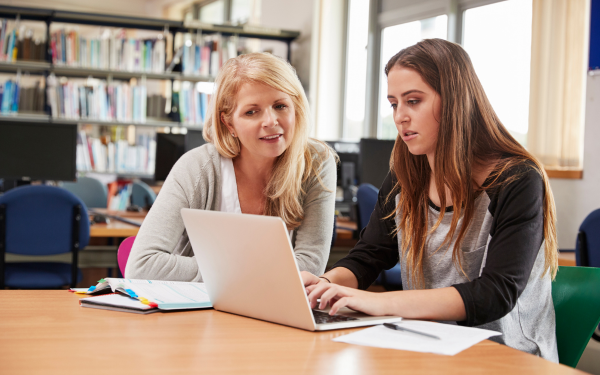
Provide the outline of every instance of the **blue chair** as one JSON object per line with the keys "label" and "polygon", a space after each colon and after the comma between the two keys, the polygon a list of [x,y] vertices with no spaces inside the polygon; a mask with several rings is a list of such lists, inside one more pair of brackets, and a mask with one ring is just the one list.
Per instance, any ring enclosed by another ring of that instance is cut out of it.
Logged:
{"label": "blue chair", "polygon": [[357,200],[358,212],[357,219],[357,226],[359,231],[362,231],[369,221],[370,217],[376,206],[379,192],[377,188],[371,184],[363,183],[358,188],[356,196]]}
{"label": "blue chair", "polygon": [[[378,189],[370,184],[366,183],[360,185],[357,192],[358,219],[357,226],[360,232],[368,224],[370,217],[376,206],[378,197]],[[402,290],[401,271],[400,264],[397,264],[389,270],[383,270],[381,274],[377,277],[376,283],[383,286],[388,290]]]}
{"label": "blue chair", "polygon": [[597,209],[588,215],[581,224],[577,238],[576,245],[576,262],[577,266],[592,267],[600,267],[600,209]]}
{"label": "blue chair", "polygon": [[65,182],[60,186],[64,189],[69,191],[81,199],[88,208],[107,208],[107,198],[108,194],[106,185],[94,178],[86,177],[79,177],[76,182]]}
{"label": "blue chair", "polygon": [[153,204],[156,199],[156,195],[149,185],[148,185],[142,181],[134,181],[133,184],[131,196],[131,204],[140,207],[149,209]]}
{"label": "blue chair", "polygon": [[[69,284],[73,288],[81,278],[81,273],[78,268],[78,251],[88,244],[90,236],[87,208],[83,201],[68,191],[60,188],[40,185],[42,186],[26,186],[12,189],[0,197],[0,288],[6,286],[14,288],[34,289],[59,288]],[[5,253],[35,256],[44,256],[60,254],[72,252],[72,263],[50,262],[37,262],[5,263]]]}
{"label": "blue chair", "polygon": [[[596,209],[587,216],[582,223],[579,229],[576,244],[576,265],[584,267],[600,267],[600,209]],[[598,327],[592,336],[595,341],[600,341],[600,326]]]}

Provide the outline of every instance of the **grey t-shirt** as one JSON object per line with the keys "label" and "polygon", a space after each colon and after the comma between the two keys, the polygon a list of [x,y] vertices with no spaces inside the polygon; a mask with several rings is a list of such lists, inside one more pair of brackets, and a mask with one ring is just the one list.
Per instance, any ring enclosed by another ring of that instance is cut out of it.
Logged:
{"label": "grey t-shirt", "polygon": [[[428,236],[423,261],[424,289],[430,289],[454,286],[464,301],[467,319],[456,324],[484,328],[501,332],[503,336],[495,336],[490,339],[558,363],[555,329],[555,317],[551,291],[551,277],[549,273],[544,274],[543,202],[544,184],[540,174],[533,166],[526,164],[504,171],[500,180],[514,179],[513,181],[481,193],[475,201],[474,216],[461,246],[460,254],[465,275],[452,262],[452,250],[456,239],[439,248],[449,230],[453,214],[452,208],[447,208],[443,220],[437,229]],[[403,289],[416,289],[408,280],[406,258],[401,258],[399,237],[393,234],[398,215],[385,218],[394,211],[398,198],[386,200],[396,184],[391,173],[381,187],[375,210],[357,245],[347,257],[336,263],[333,267],[346,267],[354,273],[362,289],[367,288],[383,269],[391,269],[399,260],[401,268]],[[431,229],[438,219],[440,208],[429,202],[428,213],[428,228]],[[460,218],[458,231],[463,224]]]}

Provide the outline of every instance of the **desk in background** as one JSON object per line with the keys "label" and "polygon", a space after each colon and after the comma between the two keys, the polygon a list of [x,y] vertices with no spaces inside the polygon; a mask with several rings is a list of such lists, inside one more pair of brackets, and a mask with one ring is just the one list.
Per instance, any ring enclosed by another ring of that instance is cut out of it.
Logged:
{"label": "desk in background", "polygon": [[211,374],[373,374],[417,373],[472,374],[583,374],[583,372],[486,340],[454,356],[448,356],[359,346],[333,342],[332,338],[358,329],[349,329],[315,333],[211,310],[203,310],[142,315],[79,307],[77,296],[65,291],[17,291],[1,290],[0,298],[0,373],[17,375],[38,373],[51,374],[186,374],[196,373]]}

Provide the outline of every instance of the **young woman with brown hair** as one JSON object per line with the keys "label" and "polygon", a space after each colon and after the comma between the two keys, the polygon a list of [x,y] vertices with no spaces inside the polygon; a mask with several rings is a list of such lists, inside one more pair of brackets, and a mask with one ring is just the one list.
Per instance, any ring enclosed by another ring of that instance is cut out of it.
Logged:
{"label": "young woman with brown hair", "polygon": [[[554,202],[546,174],[541,164],[511,136],[494,112],[476,75],[468,55],[459,45],[438,39],[428,39],[401,51],[388,62],[385,69],[388,80],[388,97],[399,134],[390,161],[391,172],[381,187],[377,205],[356,247],[321,278],[304,271],[302,275],[312,307],[332,306],[331,315],[344,306],[373,315],[397,315],[407,318],[448,321],[500,331],[503,335],[491,339],[557,362],[554,312],[551,294],[551,282],[557,271],[557,249]],[[372,293],[364,291],[376,278],[381,271],[392,267],[399,261],[401,266],[403,291]]]}

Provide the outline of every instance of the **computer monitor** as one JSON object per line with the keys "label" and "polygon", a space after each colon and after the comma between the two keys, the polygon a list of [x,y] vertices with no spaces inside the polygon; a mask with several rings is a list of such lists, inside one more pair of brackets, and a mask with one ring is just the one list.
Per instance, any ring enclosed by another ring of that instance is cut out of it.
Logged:
{"label": "computer monitor", "polygon": [[357,185],[359,181],[358,171],[360,147],[358,142],[338,141],[328,141],[327,143],[336,151],[340,160],[339,164],[337,166],[337,186],[346,188],[352,185]]}
{"label": "computer monitor", "polygon": [[366,139],[364,138],[360,140],[360,156],[359,167],[360,183],[369,183],[378,188],[380,188],[389,171],[389,163],[391,155],[395,142],[394,140]]}
{"label": "computer monitor", "polygon": [[41,180],[76,181],[76,160],[77,126],[71,125],[14,121],[0,121],[0,178],[8,180],[19,180],[24,181]]}
{"label": "computer monitor", "polygon": [[188,130],[186,134],[171,134],[157,133],[156,145],[155,170],[154,180],[159,181],[165,181],[173,166],[184,153],[192,149],[200,146],[206,143],[206,142],[202,136],[202,131],[198,130]]}
{"label": "computer monitor", "polygon": [[185,134],[185,139],[184,143],[185,147],[184,151],[186,152],[197,147],[204,145],[206,142],[203,137],[202,130],[196,130],[188,129],[187,134]]}

